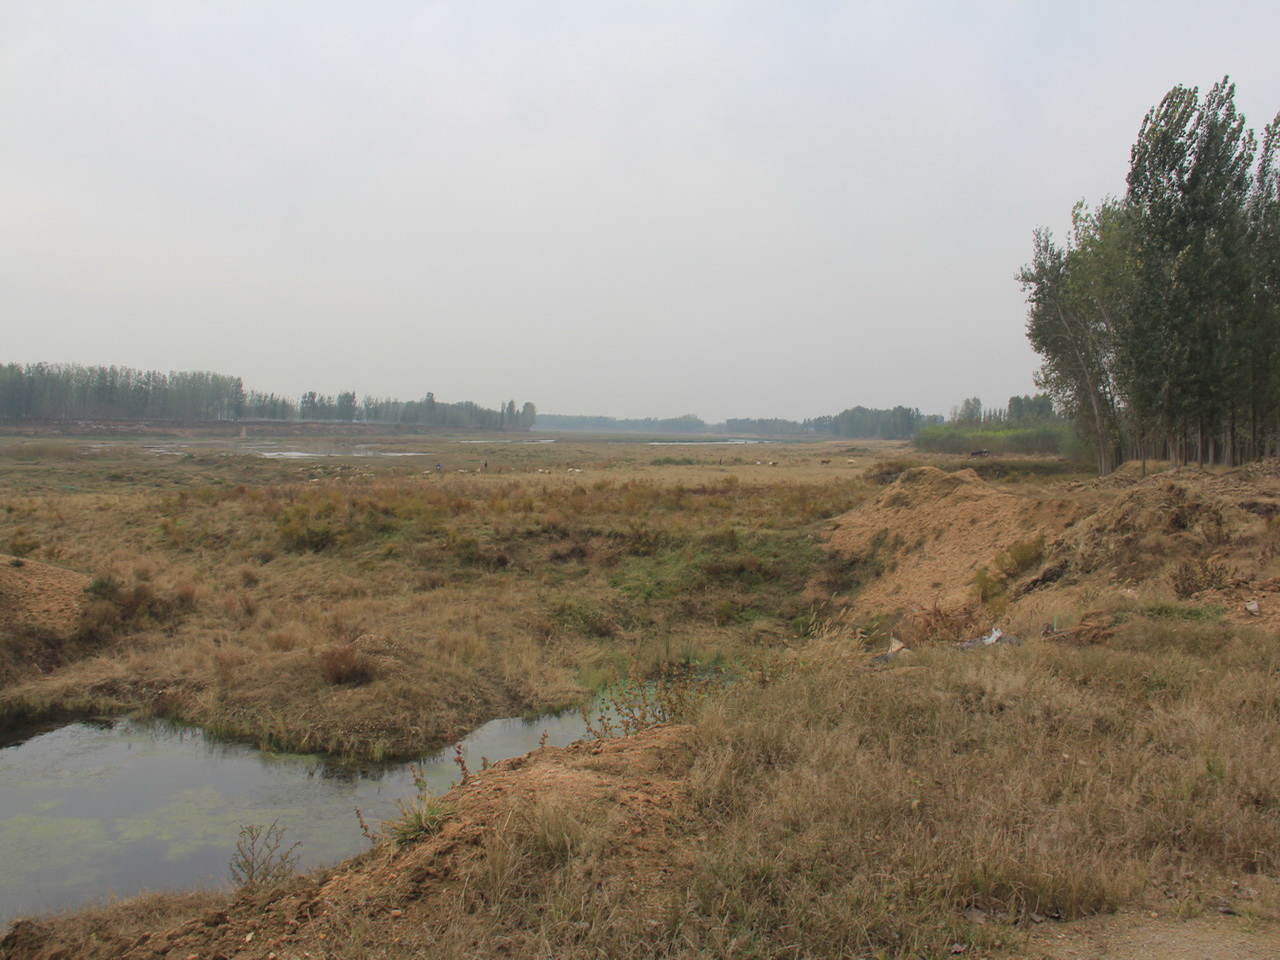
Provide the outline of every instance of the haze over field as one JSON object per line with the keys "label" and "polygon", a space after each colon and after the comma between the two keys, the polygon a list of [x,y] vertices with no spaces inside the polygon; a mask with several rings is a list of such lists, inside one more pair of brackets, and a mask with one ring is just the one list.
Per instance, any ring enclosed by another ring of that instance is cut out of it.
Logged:
{"label": "haze over field", "polygon": [[1120,193],[1142,115],[1176,83],[1208,87],[1229,72],[1240,108],[1259,130],[1280,104],[1280,8],[1255,2],[1078,4],[816,3],[783,4],[233,3],[193,5],[12,0],[0,7],[0,294],[5,307],[3,362],[114,363],[165,370],[210,369],[242,376],[250,387],[293,395],[309,390],[498,403],[532,399],[542,412],[622,416],[813,417],[858,404],[941,412],[974,393],[997,405],[1034,388],[1016,268],[1030,259],[1037,224],[1064,232],[1073,202]]}

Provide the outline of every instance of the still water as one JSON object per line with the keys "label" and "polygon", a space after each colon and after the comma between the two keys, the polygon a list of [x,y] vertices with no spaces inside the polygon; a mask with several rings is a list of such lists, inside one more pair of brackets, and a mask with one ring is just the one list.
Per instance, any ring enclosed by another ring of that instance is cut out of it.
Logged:
{"label": "still water", "polygon": [[[201,730],[157,721],[114,719],[70,724],[0,747],[0,931],[14,918],[151,889],[224,885],[241,825],[279,823],[286,831],[286,846],[296,840],[302,869],[335,862],[368,848],[354,811],[358,806],[372,828],[396,813],[395,803],[415,793],[409,766],[352,766],[313,756],[270,753],[246,745],[207,740]],[[461,744],[469,769],[479,770],[482,756],[494,762],[534,750],[545,732],[549,745],[567,745],[585,734],[582,716],[571,713],[529,722],[518,719],[496,720],[478,729]],[[433,793],[443,793],[461,777],[452,748],[424,761],[425,777]]]}

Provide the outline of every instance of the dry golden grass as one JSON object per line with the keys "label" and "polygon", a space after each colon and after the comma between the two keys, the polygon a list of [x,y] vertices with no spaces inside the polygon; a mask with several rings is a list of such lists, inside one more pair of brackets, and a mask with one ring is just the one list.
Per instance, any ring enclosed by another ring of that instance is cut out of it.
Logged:
{"label": "dry golden grass", "polygon": [[[814,572],[839,586],[839,563],[827,563],[814,535],[815,524],[847,509],[863,495],[856,469],[822,467],[816,446],[774,447],[777,468],[742,459],[741,448],[691,447],[690,463],[661,463],[674,448],[627,444],[454,445],[438,458],[449,464],[490,462],[487,474],[433,470],[435,459],[277,461],[200,449],[175,457],[132,446],[82,456],[16,457],[0,484],[0,543],[22,531],[39,558],[89,573],[113,588],[86,607],[80,634],[98,655],[0,692],[0,717],[127,710],[162,714],[275,746],[376,757],[413,756],[488,718],[568,707],[638,662],[649,670],[671,660],[731,658],[796,635],[795,622],[817,601],[804,590]],[[366,634],[386,639],[388,647],[360,670],[352,644]]]}
{"label": "dry golden grass", "polygon": [[[1021,945],[1035,918],[1071,919],[1154,898],[1163,912],[1192,917],[1227,899],[1238,913],[1272,919],[1280,848],[1280,654],[1262,637],[1213,624],[1136,620],[1119,629],[1110,645],[1078,648],[1039,642],[967,652],[940,645],[917,652],[909,670],[876,671],[859,659],[819,656],[741,679],[691,710],[692,726],[662,732],[661,747],[532,763],[526,780],[511,769],[489,788],[483,774],[450,799],[450,812],[417,855],[413,844],[377,850],[366,862],[273,901],[234,906],[235,923],[262,923],[264,937],[293,936],[296,949],[337,949],[335,956],[478,957],[501,951],[514,957],[944,957],[958,948],[981,957]],[[322,888],[331,905],[301,928],[283,925],[299,903],[316,902]],[[91,942],[76,920],[61,935],[67,945]],[[407,917],[388,922],[392,906]]]}
{"label": "dry golden grass", "polygon": [[[230,905],[241,923],[278,923],[274,934],[315,955],[471,957],[896,957],[983,955],[1019,943],[1032,917],[1079,917],[1152,896],[1191,917],[1235,888],[1272,891],[1280,863],[1280,654],[1265,631],[1217,621],[1208,607],[1174,603],[1168,578],[1134,585],[1097,579],[1016,599],[1002,624],[1027,643],[960,652],[949,643],[990,626],[991,607],[918,612],[912,654],[884,669],[867,668],[866,634],[843,622],[838,604],[812,604],[856,585],[818,549],[825,520],[868,495],[855,467],[821,468],[814,448],[783,448],[778,467],[720,463],[718,452],[691,464],[651,464],[672,449],[583,444],[504,457],[501,446],[466,451],[490,459],[491,474],[434,476],[398,465],[267,464],[209,455],[156,467],[139,452],[122,459],[12,461],[28,473],[5,479],[1,540],[17,528],[68,563],[119,585],[98,616],[99,654],[0,695],[2,712],[146,709],[282,745],[373,756],[411,753],[492,715],[564,704],[610,679],[681,660],[733,662],[738,681],[689,711],[690,727],[667,732],[657,760],[642,769],[590,754],[573,762],[599,780],[590,796],[508,780],[463,834],[434,836],[428,857],[380,848],[325,890],[333,903],[297,931],[269,899]],[[60,936],[73,956],[126,942],[147,924],[127,913],[66,921]],[[1103,627],[1089,644],[1039,640],[1041,626],[1077,627],[1086,610]],[[322,668],[328,650],[368,667],[363,683],[334,682]],[[1276,904],[1265,895],[1232,908],[1266,919]],[[316,902],[320,880],[298,881],[297,902]],[[389,927],[389,904],[413,917]]]}

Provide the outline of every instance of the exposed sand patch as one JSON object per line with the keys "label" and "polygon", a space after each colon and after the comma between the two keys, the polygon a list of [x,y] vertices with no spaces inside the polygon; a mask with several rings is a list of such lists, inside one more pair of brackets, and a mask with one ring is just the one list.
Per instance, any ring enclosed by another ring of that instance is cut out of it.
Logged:
{"label": "exposed sand patch", "polygon": [[945,606],[971,599],[973,579],[979,567],[992,567],[997,556],[1015,542],[1033,540],[1043,533],[1048,541],[1059,535],[1075,511],[1067,500],[1004,492],[983,481],[972,469],[949,473],[927,466],[906,471],[876,499],[839,518],[830,545],[842,554],[857,558],[873,557],[885,566],[883,574],[871,582],[855,597],[855,609],[866,614],[939,604]]}

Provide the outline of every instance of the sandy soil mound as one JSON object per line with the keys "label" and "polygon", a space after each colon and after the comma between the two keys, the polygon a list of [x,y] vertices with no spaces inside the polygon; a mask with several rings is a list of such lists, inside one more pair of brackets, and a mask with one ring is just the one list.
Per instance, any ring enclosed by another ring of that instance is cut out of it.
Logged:
{"label": "sandy soil mound", "polygon": [[0,631],[34,628],[60,635],[67,635],[76,625],[90,578],[81,573],[28,560],[17,561],[22,565],[15,566],[13,557],[0,554]]}
{"label": "sandy soil mound", "polygon": [[903,608],[955,604],[971,597],[973,579],[979,567],[993,567],[998,555],[1015,543],[1059,536],[1074,512],[1067,500],[1006,493],[983,481],[972,469],[949,473],[927,466],[906,471],[876,499],[839,518],[830,542],[835,550],[861,563],[870,572],[881,571],[855,598],[856,609],[866,613],[881,613]]}
{"label": "sandy soil mound", "polygon": [[[830,546],[859,564],[868,583],[854,598],[855,613],[876,614],[905,610],[950,610],[975,601],[975,576],[981,567],[1002,578],[1010,599],[1080,584],[1132,588],[1141,586],[1171,594],[1173,578],[1179,564],[1196,563],[1201,571],[1217,570],[1222,580],[1188,592],[1199,602],[1227,607],[1230,619],[1266,621],[1280,606],[1272,580],[1280,563],[1280,545],[1272,529],[1280,512],[1280,465],[1262,464],[1221,475],[1185,471],[1140,478],[1123,472],[1046,494],[1002,491],[968,470],[949,474],[928,466],[907,471],[876,499],[837,519]],[[1030,544],[1043,536],[1043,554],[1025,569],[1010,569],[1009,547]]]}
{"label": "sandy soil mound", "polygon": [[1080,521],[1054,552],[1075,574],[1103,572],[1114,580],[1141,580],[1172,557],[1196,556],[1208,551],[1229,551],[1231,544],[1247,541],[1264,532],[1268,517],[1280,512],[1280,490],[1271,489],[1275,482],[1256,482],[1240,476],[1175,475],[1150,477],[1127,485],[1110,505]]}

